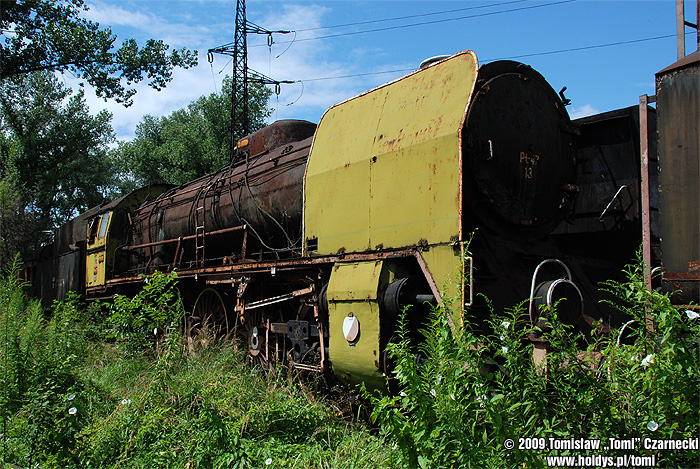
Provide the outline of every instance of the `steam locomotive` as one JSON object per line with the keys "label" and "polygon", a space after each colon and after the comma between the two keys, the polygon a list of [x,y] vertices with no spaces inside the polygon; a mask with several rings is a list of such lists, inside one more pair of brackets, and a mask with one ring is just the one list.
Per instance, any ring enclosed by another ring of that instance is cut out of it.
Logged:
{"label": "steam locomotive", "polygon": [[[244,329],[251,361],[269,367],[282,360],[299,369],[322,372],[330,369],[343,382],[382,386],[388,364],[384,353],[402,310],[408,305],[409,322],[417,328],[433,303],[446,302],[467,308],[471,316],[452,320],[484,323],[490,313],[529,299],[530,320],[537,322],[542,306],[558,302],[560,319],[584,329],[600,318],[613,323],[618,318],[601,303],[597,282],[616,277],[641,244],[639,109],[634,107],[571,122],[566,109],[567,100],[530,66],[512,61],[499,61],[479,66],[473,51],[463,51],[327,109],[318,126],[306,121],[278,121],[239,140],[231,164],[182,186],[148,186],[82,214],[56,230],[55,240],[26,264],[24,274],[37,296],[48,301],[75,290],[92,299],[134,292],[142,286],[142,274],[178,269],[180,291],[191,307],[188,330],[209,326],[222,333]],[[658,212],[654,212],[650,238],[657,263],[661,256]],[[646,124],[651,135],[656,134],[656,114],[651,107]],[[652,187],[657,187],[658,172],[651,171]],[[655,162],[654,144],[647,156]],[[659,206],[656,192],[651,206]]]}

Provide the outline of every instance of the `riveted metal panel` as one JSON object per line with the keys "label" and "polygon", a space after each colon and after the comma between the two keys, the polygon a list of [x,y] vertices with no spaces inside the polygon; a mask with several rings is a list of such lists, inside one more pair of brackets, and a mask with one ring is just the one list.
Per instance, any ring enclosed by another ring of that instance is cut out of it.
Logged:
{"label": "riveted metal panel", "polygon": [[422,256],[430,273],[434,280],[443,300],[450,302],[454,301],[454,305],[458,308],[463,301],[470,302],[470,292],[464,290],[469,288],[469,283],[464,283],[464,268],[462,261],[464,254],[462,246],[444,245],[432,247],[427,251],[421,253]]}
{"label": "riveted metal panel", "polygon": [[473,52],[467,51],[330,108],[321,120],[313,144],[305,180],[305,202],[304,213],[305,239],[318,239],[318,247],[314,253],[318,255],[425,244],[435,244],[453,241],[461,236],[461,159],[460,130],[476,78],[477,62]]}
{"label": "riveted metal panel", "polygon": [[[329,305],[329,357],[335,374],[346,383],[356,383],[363,382],[370,388],[381,388],[384,384],[385,380],[379,369],[380,339],[380,313],[377,298],[380,276],[384,262],[380,260],[373,261],[340,263],[334,265],[327,292]],[[342,332],[343,322],[347,316],[353,316],[359,321],[360,329],[358,338],[351,342],[347,341]]]}
{"label": "riveted metal panel", "polygon": [[352,300],[376,300],[379,280],[383,263],[382,259],[377,261],[361,262],[339,263],[334,265],[328,289],[327,297],[329,301]]}

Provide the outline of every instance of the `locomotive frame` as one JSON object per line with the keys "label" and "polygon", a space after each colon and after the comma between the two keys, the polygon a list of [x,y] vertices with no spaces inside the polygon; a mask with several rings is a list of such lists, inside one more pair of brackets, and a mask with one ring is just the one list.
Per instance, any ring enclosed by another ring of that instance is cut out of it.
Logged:
{"label": "locomotive frame", "polygon": [[[598,299],[596,282],[614,277],[641,242],[640,149],[635,143],[641,127],[638,110],[624,110],[570,122],[563,93],[557,94],[540,74],[523,64],[505,61],[479,66],[474,52],[464,51],[329,108],[317,126],[304,121],[279,121],[240,140],[232,164],[180,187],[152,185],[80,215],[57,230],[56,241],[27,263],[24,274],[38,296],[48,302],[74,289],[93,299],[139,290],[143,274],[177,269],[183,298],[191,306],[186,325],[188,332],[206,325],[222,333],[244,326],[251,361],[268,367],[283,359],[298,369],[320,372],[331,371],[342,381],[383,388],[388,370],[385,350],[394,333],[399,312],[410,304],[409,321],[416,330],[432,305],[445,301],[469,307],[482,324],[490,312],[477,293],[491,297],[497,310],[529,299],[534,323],[542,304],[560,303],[568,322],[585,330],[596,320],[619,321]],[[651,232],[656,262],[663,257],[657,228]],[[464,250],[465,237],[476,229],[468,258]],[[640,132],[654,135],[656,123],[653,117]],[[681,66],[698,69],[697,53]],[[609,250],[595,253],[588,246],[605,243]],[[698,180],[697,168],[688,177]]]}

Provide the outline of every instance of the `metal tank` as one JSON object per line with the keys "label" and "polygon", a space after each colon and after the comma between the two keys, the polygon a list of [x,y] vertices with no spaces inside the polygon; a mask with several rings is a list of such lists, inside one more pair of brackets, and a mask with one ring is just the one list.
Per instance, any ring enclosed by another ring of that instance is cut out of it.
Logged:
{"label": "metal tank", "polygon": [[233,163],[216,172],[166,192],[153,202],[145,204],[133,216],[132,266],[138,271],[149,271],[155,268],[192,268],[251,259],[256,260],[292,257],[300,248],[301,230],[302,184],[315,124],[305,121],[285,120],[276,122],[240,140]]}
{"label": "metal tank", "polygon": [[662,286],[665,292],[675,292],[673,301],[682,304],[697,303],[700,299],[700,159],[699,129],[700,115],[700,51],[696,51],[656,74],[656,87],[659,140],[658,146],[660,173],[660,194],[659,207],[661,222],[661,244],[663,273]]}

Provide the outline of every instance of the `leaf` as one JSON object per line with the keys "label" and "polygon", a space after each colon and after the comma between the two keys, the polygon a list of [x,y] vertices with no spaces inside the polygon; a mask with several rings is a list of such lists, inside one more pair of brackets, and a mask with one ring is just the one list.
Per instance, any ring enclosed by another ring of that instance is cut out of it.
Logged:
{"label": "leaf", "polygon": [[424,468],[428,468],[430,467],[428,459],[423,456],[424,455],[419,455],[418,457],[418,461],[419,467]]}

